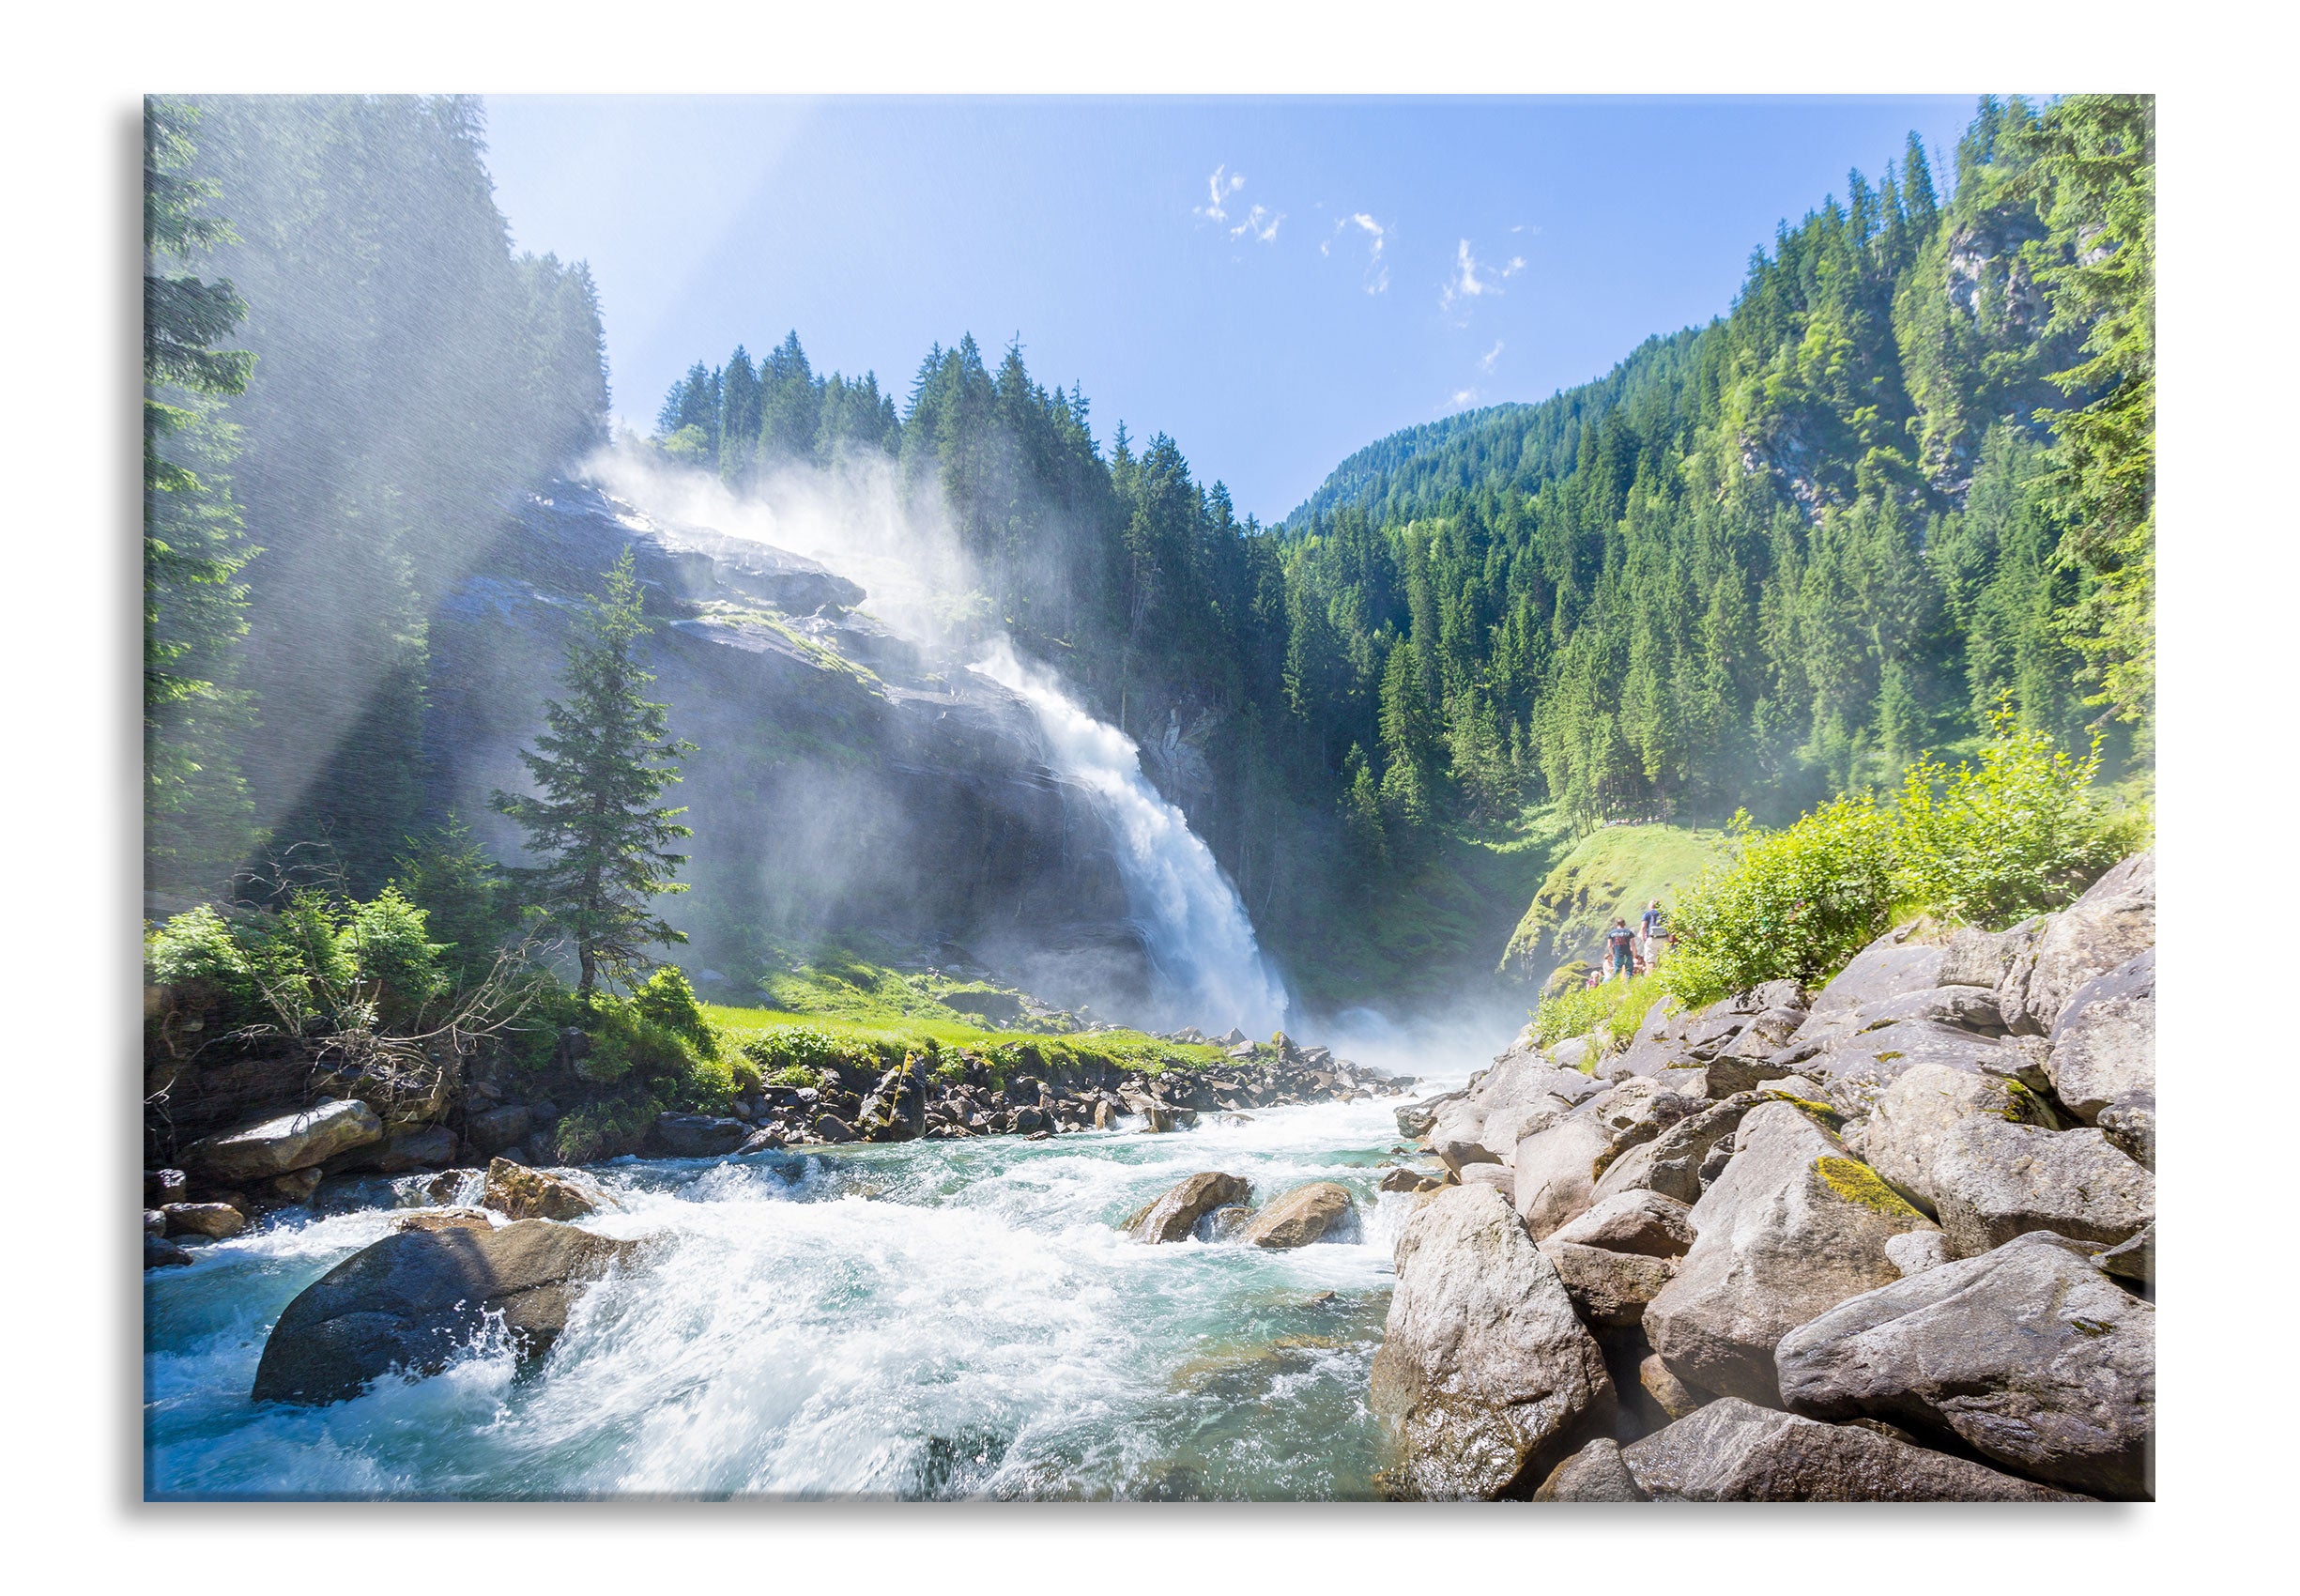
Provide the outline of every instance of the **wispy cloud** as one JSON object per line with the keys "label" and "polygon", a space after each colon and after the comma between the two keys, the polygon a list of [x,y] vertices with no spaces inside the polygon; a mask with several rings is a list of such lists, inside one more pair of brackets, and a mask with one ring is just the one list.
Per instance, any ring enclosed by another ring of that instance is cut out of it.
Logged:
{"label": "wispy cloud", "polygon": [[1473,387],[1456,391],[1439,409],[1440,413],[1461,409],[1476,405],[1480,397],[1479,390]]}
{"label": "wispy cloud", "polygon": [[1490,373],[1495,369],[1495,363],[1504,347],[1504,343],[1497,340],[1495,345],[1479,360],[1479,366],[1481,371]]}
{"label": "wispy cloud", "polygon": [[1217,168],[1208,180],[1209,200],[1204,207],[1194,207],[1194,213],[1216,223],[1228,222],[1226,201],[1245,184],[1244,175],[1228,173],[1224,162]]}
{"label": "wispy cloud", "polygon": [[1337,220],[1332,234],[1319,245],[1321,255],[1329,254],[1334,242],[1354,227],[1371,239],[1363,290],[1371,296],[1385,292],[1389,283],[1388,271],[1384,257],[1388,229],[1369,213],[1356,212]]}
{"label": "wispy cloud", "polygon": [[1230,236],[1234,240],[1250,235],[1258,242],[1268,244],[1274,241],[1280,224],[1284,219],[1284,212],[1271,213],[1256,203],[1237,225],[1230,229]]}
{"label": "wispy cloud", "polygon": [[1501,282],[1522,269],[1526,264],[1523,257],[1513,255],[1497,271],[1478,260],[1473,254],[1469,240],[1464,238],[1459,241],[1454,272],[1441,289],[1441,309],[1449,311],[1464,300],[1502,294]]}

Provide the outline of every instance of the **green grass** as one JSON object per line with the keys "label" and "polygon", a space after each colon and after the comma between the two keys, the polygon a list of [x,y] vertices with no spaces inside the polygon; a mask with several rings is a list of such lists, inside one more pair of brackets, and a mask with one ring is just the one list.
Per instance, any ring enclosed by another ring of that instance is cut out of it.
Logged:
{"label": "green grass", "polygon": [[1724,854],[1725,839],[1722,831],[1691,829],[1666,824],[1602,827],[1582,837],[1557,861],[1533,896],[1502,957],[1501,970],[1531,976],[1548,962],[1597,956],[1605,929],[1617,914],[1634,925],[1647,903],[1657,898],[1668,908],[1677,895]]}
{"label": "green grass", "polygon": [[1668,987],[1666,972],[1658,970],[1624,981],[1609,980],[1598,989],[1577,989],[1540,1004],[1533,1020],[1538,1043],[1544,1048],[1573,1036],[1602,1030],[1611,1047],[1625,1047],[1633,1037],[1654,1002],[1675,995]]}

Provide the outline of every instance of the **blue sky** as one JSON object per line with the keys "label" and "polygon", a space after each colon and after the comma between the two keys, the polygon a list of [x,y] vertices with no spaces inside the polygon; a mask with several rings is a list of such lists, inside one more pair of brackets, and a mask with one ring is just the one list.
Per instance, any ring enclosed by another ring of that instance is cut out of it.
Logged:
{"label": "blue sky", "polygon": [[1038,380],[1083,386],[1096,435],[1171,433],[1202,480],[1225,480],[1241,513],[1282,517],[1348,453],[1386,433],[1473,406],[1538,397],[1600,375],[1642,339],[1725,311],[1753,251],[1861,169],[1875,181],[1913,129],[1935,153],[1938,182],[1974,102],[1958,98],[1419,100],[489,98],[489,162],[518,247],[590,260],[602,294],[617,413],[643,424],[689,362],[722,361],[738,341],[758,354],[795,328],[817,370],[873,371],[901,397],[928,346],[972,330],[990,360],[1017,333]]}

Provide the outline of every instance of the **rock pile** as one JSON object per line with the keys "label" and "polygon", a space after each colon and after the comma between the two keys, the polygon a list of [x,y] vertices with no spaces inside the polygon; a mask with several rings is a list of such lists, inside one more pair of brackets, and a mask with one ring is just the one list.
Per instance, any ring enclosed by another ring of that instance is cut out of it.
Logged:
{"label": "rock pile", "polygon": [[1815,994],[1777,982],[1681,1016],[1658,1005],[1619,1053],[1584,1037],[1543,1051],[1525,1038],[1462,1090],[1398,1112],[1464,1184],[1424,1194],[1397,1248],[1398,1282],[1372,1393],[1397,1437],[1391,1489],[1416,1496],[1540,1496],[1552,1499],[2038,1499],[2148,1496],[2154,1424],[2154,867],[2145,853],[2119,865],[2071,907],[1995,934],[1897,928]]}

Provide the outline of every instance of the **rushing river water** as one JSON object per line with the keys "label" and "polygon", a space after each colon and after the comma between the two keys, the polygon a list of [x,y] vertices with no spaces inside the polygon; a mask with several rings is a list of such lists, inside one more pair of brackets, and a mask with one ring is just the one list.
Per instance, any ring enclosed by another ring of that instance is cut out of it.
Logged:
{"label": "rushing river water", "polygon": [[[587,1225],[650,1243],[642,1263],[589,1292],[548,1357],[519,1369],[505,1347],[483,1345],[430,1379],[387,1379],[355,1400],[317,1409],[253,1404],[248,1395],[266,1334],[296,1292],[391,1227],[386,1208],[284,1220],[200,1251],[195,1265],[146,1274],[146,1486],[154,1496],[539,1497],[638,1494],[1051,1498],[1342,1498],[1372,1496],[1381,1438],[1365,1404],[1369,1366],[1382,1331],[1404,1199],[1376,1192],[1381,1165],[1400,1143],[1394,1097],[1284,1109],[1161,1136],[1116,1132],[849,1147],[726,1161],[621,1161],[598,1170],[624,1207]],[[1313,1178],[1342,1181],[1360,1202],[1362,1239],[1273,1252],[1228,1243],[1134,1244],[1113,1227],[1180,1177],[1211,1168],[1250,1178],[1258,1203]],[[1467,1070],[1426,1057],[1396,1061],[1436,1085]]]}

